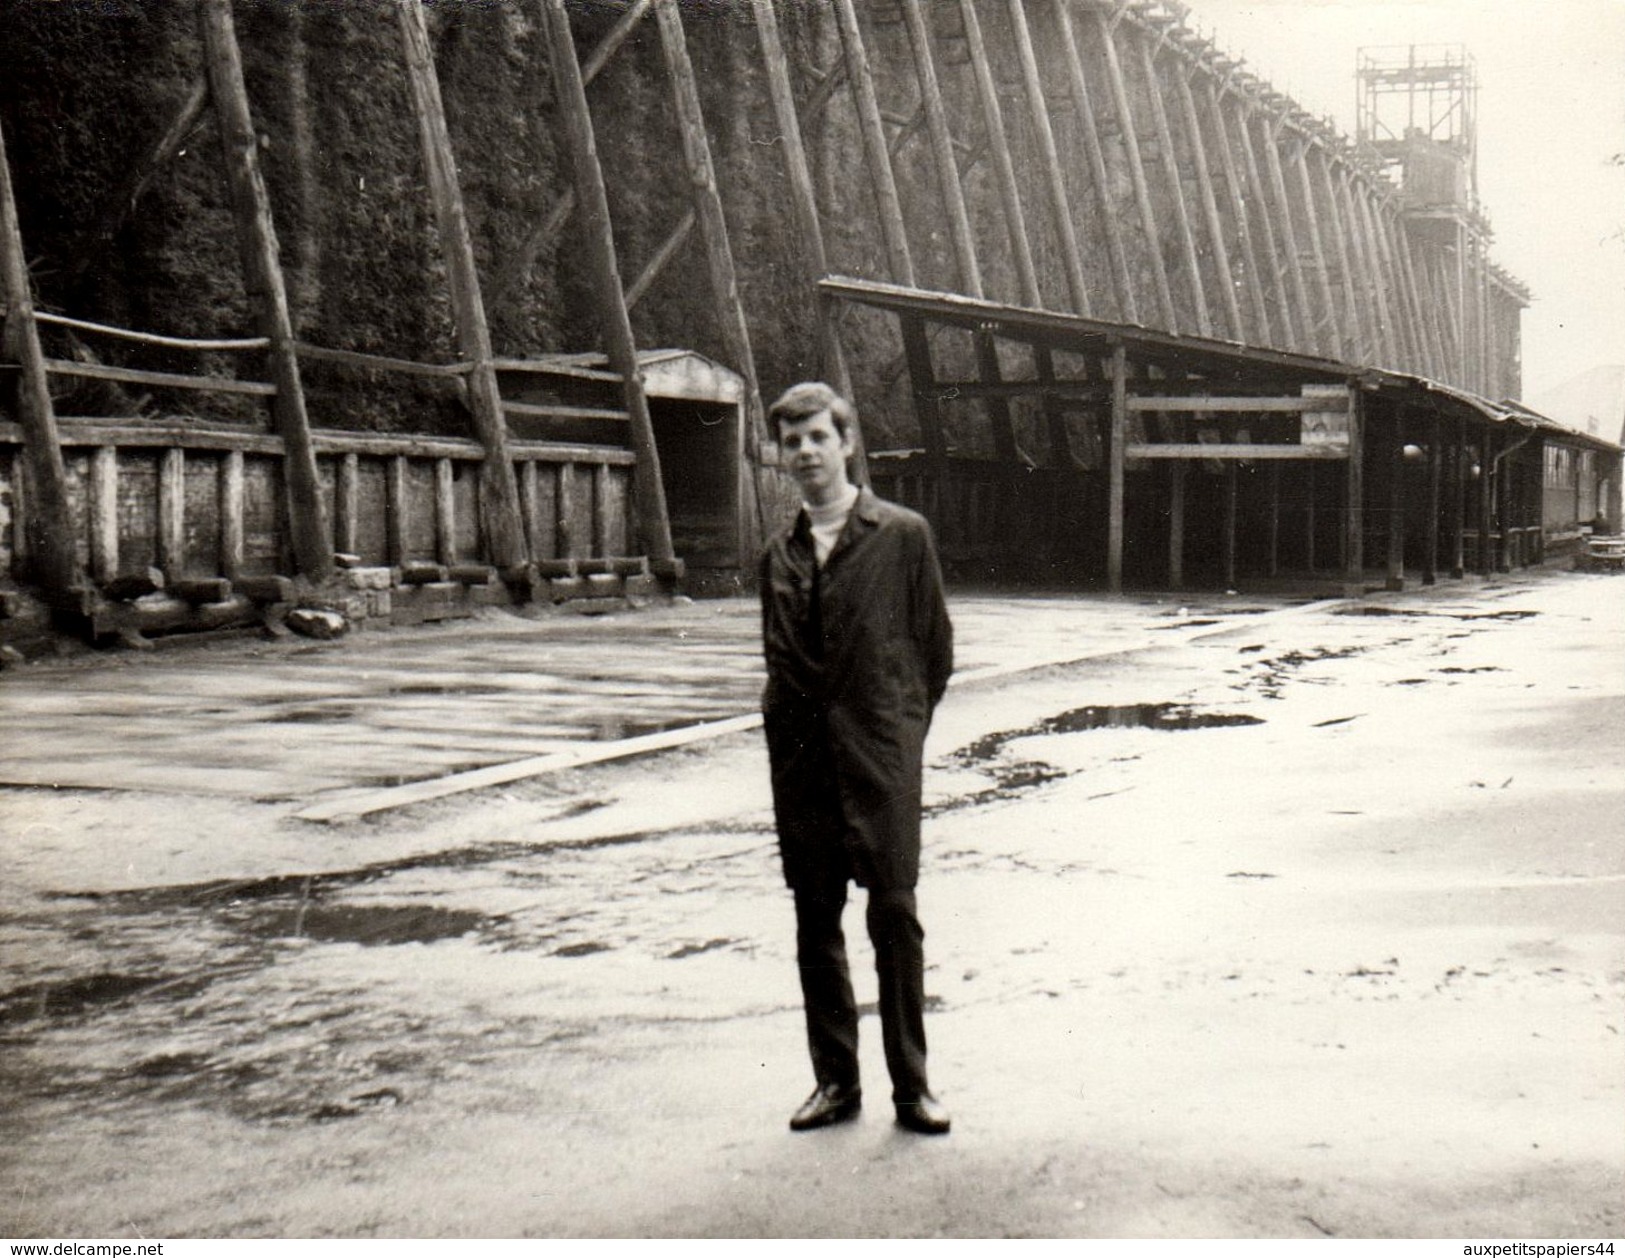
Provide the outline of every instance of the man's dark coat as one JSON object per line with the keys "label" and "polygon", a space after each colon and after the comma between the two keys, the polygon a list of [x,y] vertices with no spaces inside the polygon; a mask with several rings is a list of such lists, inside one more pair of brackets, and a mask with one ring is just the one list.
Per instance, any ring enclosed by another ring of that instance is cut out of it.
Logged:
{"label": "man's dark coat", "polygon": [[855,881],[870,888],[913,888],[919,868],[922,754],[926,730],[952,670],[952,635],[931,528],[921,516],[863,490],[822,569],[817,567],[807,513],[767,546],[759,567],[767,680],[763,702],[776,816],[785,877],[792,889],[802,884],[829,854],[831,840],[844,842]]}

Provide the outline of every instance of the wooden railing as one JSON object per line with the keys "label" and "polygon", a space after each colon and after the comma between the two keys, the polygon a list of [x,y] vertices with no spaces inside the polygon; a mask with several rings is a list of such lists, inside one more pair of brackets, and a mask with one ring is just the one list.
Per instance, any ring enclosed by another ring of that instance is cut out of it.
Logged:
{"label": "wooden railing", "polygon": [[[232,581],[293,572],[283,437],[260,427],[185,419],[62,417],[55,421],[67,476],[69,531],[86,574],[98,587],[154,568],[168,584],[220,577]],[[377,434],[316,428],[310,432],[333,551],[363,565],[470,567],[491,563],[479,502],[485,448],[479,441],[457,437]],[[502,401],[503,413],[525,421],[607,421],[613,443],[509,440],[527,548],[533,564],[625,556],[629,545],[633,452],[623,444],[626,412],[614,406]],[[153,370],[47,356],[48,375],[202,392],[271,397],[277,386],[257,380]],[[16,573],[28,567],[28,473],[22,425],[0,422],[0,488],[9,494],[10,512],[0,529],[0,568]],[[450,381],[466,399],[467,363],[435,364],[299,343],[294,348],[300,358],[356,370]],[[128,342],[200,353],[265,350],[267,338],[179,338],[37,312],[38,323]],[[498,360],[502,372],[555,375],[613,390],[620,378],[612,373],[518,360]]]}

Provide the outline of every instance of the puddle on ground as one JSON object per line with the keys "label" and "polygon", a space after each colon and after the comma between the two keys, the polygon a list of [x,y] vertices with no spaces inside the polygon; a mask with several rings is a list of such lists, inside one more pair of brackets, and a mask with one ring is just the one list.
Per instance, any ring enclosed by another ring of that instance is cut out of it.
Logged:
{"label": "puddle on ground", "polygon": [[1334,615],[1372,617],[1433,617],[1466,621],[1492,620],[1497,621],[1516,621],[1538,616],[1539,612],[1531,610],[1510,610],[1490,612],[1457,612],[1439,611],[1418,607],[1392,607],[1380,605],[1359,605],[1334,610]]}
{"label": "puddle on ground", "polygon": [[339,905],[304,903],[292,906],[266,906],[244,913],[227,914],[241,932],[264,939],[305,938],[323,942],[354,942],[368,947],[432,942],[486,931],[498,920],[475,912],[420,905]]}
{"label": "puddle on ground", "polygon": [[1148,729],[1166,731],[1180,731],[1257,725],[1264,723],[1263,718],[1237,713],[1202,712],[1187,705],[1170,703],[1119,705],[1092,705],[1071,710],[1055,715],[1022,729],[992,733],[956,751],[953,757],[964,763],[982,763],[994,758],[1009,742],[1026,737],[1107,729]]}
{"label": "puddle on ground", "polygon": [[297,708],[265,715],[261,719],[274,723],[338,723],[351,721],[356,715],[355,705],[344,704],[318,707],[309,707]]}
{"label": "puddle on ground", "polygon": [[[464,869],[561,849],[578,849],[640,842],[657,836],[657,831],[640,831],[634,833],[558,843],[509,841],[469,846],[370,864],[352,869],[312,874],[287,874],[255,879],[221,879],[196,883],[110,891],[75,891],[46,893],[49,899],[84,899],[132,912],[181,907],[209,907],[289,897],[306,898],[319,896],[331,890],[379,881],[397,873],[429,869]],[[577,802],[554,817],[562,821],[605,806],[604,801],[590,800]]]}
{"label": "puddle on ground", "polygon": [[1206,712],[1179,703],[1091,705],[1053,715],[1022,729],[993,732],[951,753],[951,759],[995,778],[993,786],[929,806],[926,810],[928,816],[1003,800],[1017,793],[1068,777],[1068,771],[1042,761],[1028,760],[996,762],[1010,742],[1029,737],[1109,729],[1146,729],[1172,731],[1235,727],[1262,724],[1264,719],[1246,714]]}
{"label": "puddle on ground", "polygon": [[659,721],[648,721],[609,719],[601,720],[587,732],[591,741],[610,742],[682,729],[700,723],[697,718],[687,717],[678,719]]}
{"label": "puddle on ground", "polygon": [[35,1019],[68,1017],[116,1003],[162,986],[166,996],[176,997],[192,994],[210,980],[206,977],[183,981],[166,974],[131,974],[102,972],[57,982],[41,982],[13,989],[0,995],[0,1025],[29,1022]]}
{"label": "puddle on ground", "polygon": [[682,959],[731,946],[740,941],[730,938],[722,937],[713,939],[700,943],[685,944],[667,954],[667,959]]}

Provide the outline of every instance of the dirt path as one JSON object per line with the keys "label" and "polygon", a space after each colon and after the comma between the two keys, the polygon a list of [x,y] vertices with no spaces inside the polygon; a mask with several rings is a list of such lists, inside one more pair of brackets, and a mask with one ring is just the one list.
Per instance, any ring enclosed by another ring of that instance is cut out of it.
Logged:
{"label": "dirt path", "polygon": [[[791,1137],[783,1121],[807,1088],[787,899],[778,878],[758,735],[523,783],[338,828],[288,823],[286,807],[201,795],[7,791],[0,800],[13,824],[0,900],[0,1070],[9,1136],[0,1155],[0,1233],[11,1235],[1618,1236],[1625,1162],[1625,850],[1618,841],[1625,796],[1625,581],[1565,575],[1520,579],[1284,616],[1215,618],[1212,635],[952,689],[931,736],[923,894],[934,1080],[957,1118],[946,1141],[918,1140],[892,1128],[874,1019],[863,1021],[871,1108],[849,1128]],[[1067,609],[976,612],[1064,644]],[[860,1001],[875,998],[856,914],[851,915]]]}

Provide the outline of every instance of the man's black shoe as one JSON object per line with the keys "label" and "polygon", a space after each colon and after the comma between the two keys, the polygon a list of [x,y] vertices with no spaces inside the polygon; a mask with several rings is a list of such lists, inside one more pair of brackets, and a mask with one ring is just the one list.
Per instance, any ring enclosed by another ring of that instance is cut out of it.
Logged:
{"label": "man's black shoe", "polygon": [[911,1101],[899,1101],[895,1103],[897,1124],[918,1134],[937,1135],[949,1133],[952,1119],[945,1107],[932,1095],[926,1093]]}
{"label": "man's black shoe", "polygon": [[846,1121],[856,1116],[861,1108],[861,1088],[844,1088],[837,1085],[824,1085],[815,1090],[790,1119],[789,1126],[793,1131],[806,1131]]}

